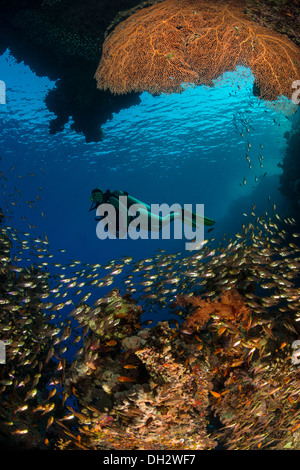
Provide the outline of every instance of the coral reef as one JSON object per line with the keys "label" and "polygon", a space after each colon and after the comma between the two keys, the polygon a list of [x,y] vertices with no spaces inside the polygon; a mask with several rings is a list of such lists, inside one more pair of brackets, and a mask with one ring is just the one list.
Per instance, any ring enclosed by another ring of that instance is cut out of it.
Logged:
{"label": "coral reef", "polygon": [[242,326],[249,321],[249,316],[250,310],[246,305],[241,295],[236,290],[230,290],[222,293],[220,300],[214,300],[213,302],[209,299],[203,299],[194,296],[190,297],[180,296],[177,297],[177,302],[179,306],[186,306],[190,305],[196,309],[185,321],[182,327],[183,332],[189,334],[200,329],[205,328],[209,320],[212,318],[216,320],[227,320],[235,322],[239,322]]}
{"label": "coral reef", "polygon": [[[86,377],[72,374],[72,378],[68,380],[69,385],[76,388],[80,408],[79,427],[81,438],[80,443],[87,448],[127,450],[137,449],[141,450],[180,449],[195,449],[212,448],[217,444],[207,435],[206,424],[209,403],[208,394],[210,373],[207,364],[197,364],[197,356],[192,345],[188,345],[165,323],[161,323],[149,331],[142,330],[137,337],[144,338],[143,343],[119,353],[112,359],[103,358],[89,374],[88,381]],[[122,369],[126,371],[126,375],[122,375]],[[76,444],[76,440],[70,446]]]}
{"label": "coral reef", "polygon": [[182,92],[181,83],[192,83],[198,85],[210,85],[224,72],[234,70],[237,65],[249,66],[255,77],[255,86],[261,97],[267,100],[274,100],[283,95],[291,97],[292,83],[300,75],[300,50],[292,41],[249,20],[243,11],[243,6],[229,1],[208,2],[204,0],[165,0],[165,1],[137,12],[116,27],[103,44],[102,57],[95,75],[99,89],[108,89],[117,94],[127,93],[131,91],[148,91],[152,93],[173,92]]}
{"label": "coral reef", "polygon": [[299,402],[297,398],[299,393],[300,379],[299,371],[287,366],[290,360],[289,353],[279,350],[273,361],[262,361],[262,363],[256,363],[246,372],[235,368],[229,373],[220,397],[213,407],[224,425],[222,429],[222,437],[218,431],[214,437],[227,442],[227,448],[236,450],[241,449],[245,450],[256,449],[272,449],[283,450],[300,448],[300,413]]}
{"label": "coral reef", "polygon": [[[136,279],[128,271],[124,281],[124,295],[121,288],[114,288],[103,297],[99,297],[100,288],[109,286],[125,265],[130,266],[132,259],[115,260],[104,266],[92,265],[88,277],[85,265],[79,272],[80,261],[74,262],[74,273],[61,265],[61,275],[49,276],[53,263],[47,240],[24,238],[11,227],[2,227],[0,233],[0,334],[7,344],[6,363],[0,367],[0,433],[3,444],[25,449],[152,450],[192,450],[221,448],[228,449],[299,449],[300,410],[298,400],[300,371],[298,361],[300,291],[299,286],[300,249],[294,242],[300,235],[293,232],[295,219],[282,220],[275,211],[272,217],[257,217],[231,239],[213,248],[208,243],[192,256],[161,254],[133,264]],[[164,303],[172,307],[172,318],[149,328],[150,322],[143,322],[142,315],[151,311],[151,301],[159,310]],[[77,303],[73,290],[79,280],[88,290]],[[147,279],[147,291],[137,292],[140,276]],[[24,267],[28,246],[31,250],[30,266]],[[92,293],[92,285],[97,298],[91,306],[88,301]],[[111,270],[103,277],[100,269]],[[175,283],[175,290],[164,286]],[[142,307],[142,296],[146,296]]]}

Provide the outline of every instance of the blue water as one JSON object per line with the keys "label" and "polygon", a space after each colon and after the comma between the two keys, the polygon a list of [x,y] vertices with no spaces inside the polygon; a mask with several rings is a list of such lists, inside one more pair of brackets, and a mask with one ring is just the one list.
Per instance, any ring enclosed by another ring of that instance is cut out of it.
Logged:
{"label": "blue water", "polygon": [[[71,121],[62,132],[54,136],[49,134],[49,121],[55,117],[45,106],[44,97],[56,85],[46,77],[38,77],[23,63],[17,63],[8,50],[0,57],[0,79],[6,84],[6,104],[0,104],[0,144],[1,168],[8,181],[3,180],[0,207],[12,210],[10,225],[21,231],[31,233],[33,237],[47,236],[56,261],[63,262],[79,259],[84,263],[102,263],[125,256],[132,256],[136,259],[152,256],[159,248],[171,253],[185,250],[185,240],[99,240],[96,235],[95,213],[89,212],[91,190],[97,186],[103,189],[122,189],[148,204],[156,203],[205,204],[205,216],[215,219],[214,231],[205,234],[220,239],[224,233],[232,235],[238,231],[255,203],[258,216],[275,203],[283,214],[289,206],[278,190],[281,169],[277,166],[282,160],[285,147],[284,133],[290,129],[293,121],[293,105],[288,102],[288,109],[283,112],[272,108],[252,94],[253,76],[249,69],[242,68],[221,78],[213,88],[186,86],[182,94],[163,95],[154,97],[147,93],[141,94],[141,104],[121,111],[103,126],[104,141],[85,144],[84,137],[71,130]],[[259,155],[264,156],[260,167]],[[250,157],[251,169],[245,155]],[[58,252],[62,248],[67,249],[65,253]]]}

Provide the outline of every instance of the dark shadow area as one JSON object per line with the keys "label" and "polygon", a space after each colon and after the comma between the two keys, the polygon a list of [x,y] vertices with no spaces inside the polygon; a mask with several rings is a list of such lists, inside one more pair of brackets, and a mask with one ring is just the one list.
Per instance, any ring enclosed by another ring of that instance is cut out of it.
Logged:
{"label": "dark shadow area", "polygon": [[0,53],[4,53],[7,47],[18,62],[23,61],[38,76],[46,76],[53,80],[57,80],[56,87],[48,93],[45,99],[49,111],[53,112],[56,116],[50,123],[49,131],[52,135],[63,130],[66,123],[71,119],[73,120],[72,128],[77,133],[84,135],[86,142],[99,142],[103,137],[101,125],[112,118],[112,113],[116,113],[120,110],[139,103],[139,95],[135,93],[116,97],[109,92],[98,91],[94,75],[101,57],[101,46],[104,39],[105,31],[120,10],[127,10],[139,3],[135,0],[105,0],[101,1],[89,0],[83,2],[79,0],[41,1],[34,0],[18,1],[3,1],[1,7],[0,32]]}
{"label": "dark shadow area", "polygon": [[[267,175],[261,178],[256,186],[249,195],[241,196],[237,199],[233,201],[229,208],[228,212],[224,218],[219,221],[215,228],[214,235],[218,235],[218,227],[221,227],[222,233],[225,231],[228,236],[232,236],[237,233],[241,232],[241,217],[244,225],[246,225],[250,222],[254,225],[256,225],[256,217],[260,217],[267,212],[269,217],[273,218],[276,211],[276,213],[282,218],[296,216],[290,201],[279,193],[279,185],[280,175],[275,175],[269,176]],[[274,210],[274,203],[275,204],[275,212]],[[252,212],[255,216],[251,215]]]}
{"label": "dark shadow area", "polygon": [[284,136],[287,140],[285,152],[283,159],[282,164],[279,164],[283,172],[280,178],[280,189],[281,193],[291,200],[293,210],[295,214],[295,218],[299,221],[300,205],[300,174],[299,151],[300,146],[299,111],[298,114],[298,118],[294,123],[290,132],[286,132]]}

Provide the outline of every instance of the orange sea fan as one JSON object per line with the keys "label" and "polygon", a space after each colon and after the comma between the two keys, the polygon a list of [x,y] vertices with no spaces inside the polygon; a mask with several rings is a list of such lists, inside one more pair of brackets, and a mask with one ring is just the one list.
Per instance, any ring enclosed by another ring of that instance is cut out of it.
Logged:
{"label": "orange sea fan", "polygon": [[190,334],[205,327],[212,315],[216,316],[222,319],[233,321],[239,320],[244,325],[249,317],[250,309],[246,306],[242,296],[236,290],[233,289],[223,292],[219,300],[212,301],[209,299],[204,299],[195,296],[191,297],[179,296],[177,300],[178,305],[186,307],[187,306],[195,307],[195,309],[191,315],[186,319],[182,326],[182,331]]}
{"label": "orange sea fan", "polygon": [[186,0],[166,0],[152,6],[138,11],[122,22],[110,33],[103,44],[102,57],[95,75],[99,89],[110,89],[111,93],[120,94],[134,91],[139,92],[162,93],[182,92],[181,83],[192,83],[198,85],[212,85],[214,80],[227,71],[234,71],[237,65],[249,66],[255,77],[255,84],[264,99],[273,100],[282,95],[292,97],[292,82],[300,78],[300,52],[298,47],[285,36],[251,21],[244,13],[242,4],[230,1]]}

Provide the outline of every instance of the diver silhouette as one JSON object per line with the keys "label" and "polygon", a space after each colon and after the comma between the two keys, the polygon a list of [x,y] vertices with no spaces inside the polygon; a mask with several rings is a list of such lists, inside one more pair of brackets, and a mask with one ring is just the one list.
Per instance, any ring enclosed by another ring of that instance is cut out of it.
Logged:
{"label": "diver silhouette", "polygon": [[[103,204],[109,204],[113,206],[117,215],[116,223],[117,223],[116,231],[119,232],[125,227],[120,227],[120,220],[124,222],[125,220],[126,229],[128,229],[129,224],[137,218],[137,213],[132,214],[131,210],[132,206],[137,205],[134,209],[138,209],[139,216],[144,216],[146,230],[150,230],[159,231],[166,225],[178,218],[182,218],[184,222],[196,230],[199,226],[199,221],[202,225],[211,226],[215,223],[215,221],[206,217],[202,217],[191,211],[182,210],[179,206],[177,211],[171,212],[165,216],[154,213],[149,205],[128,194],[128,192],[119,190],[112,191],[108,190],[104,192],[99,188],[97,188],[92,191],[90,199],[92,202],[89,212],[96,209]],[[106,215],[98,215],[95,219],[96,221],[100,221],[104,219]],[[123,203],[124,198],[120,196],[126,196],[126,204]]]}

